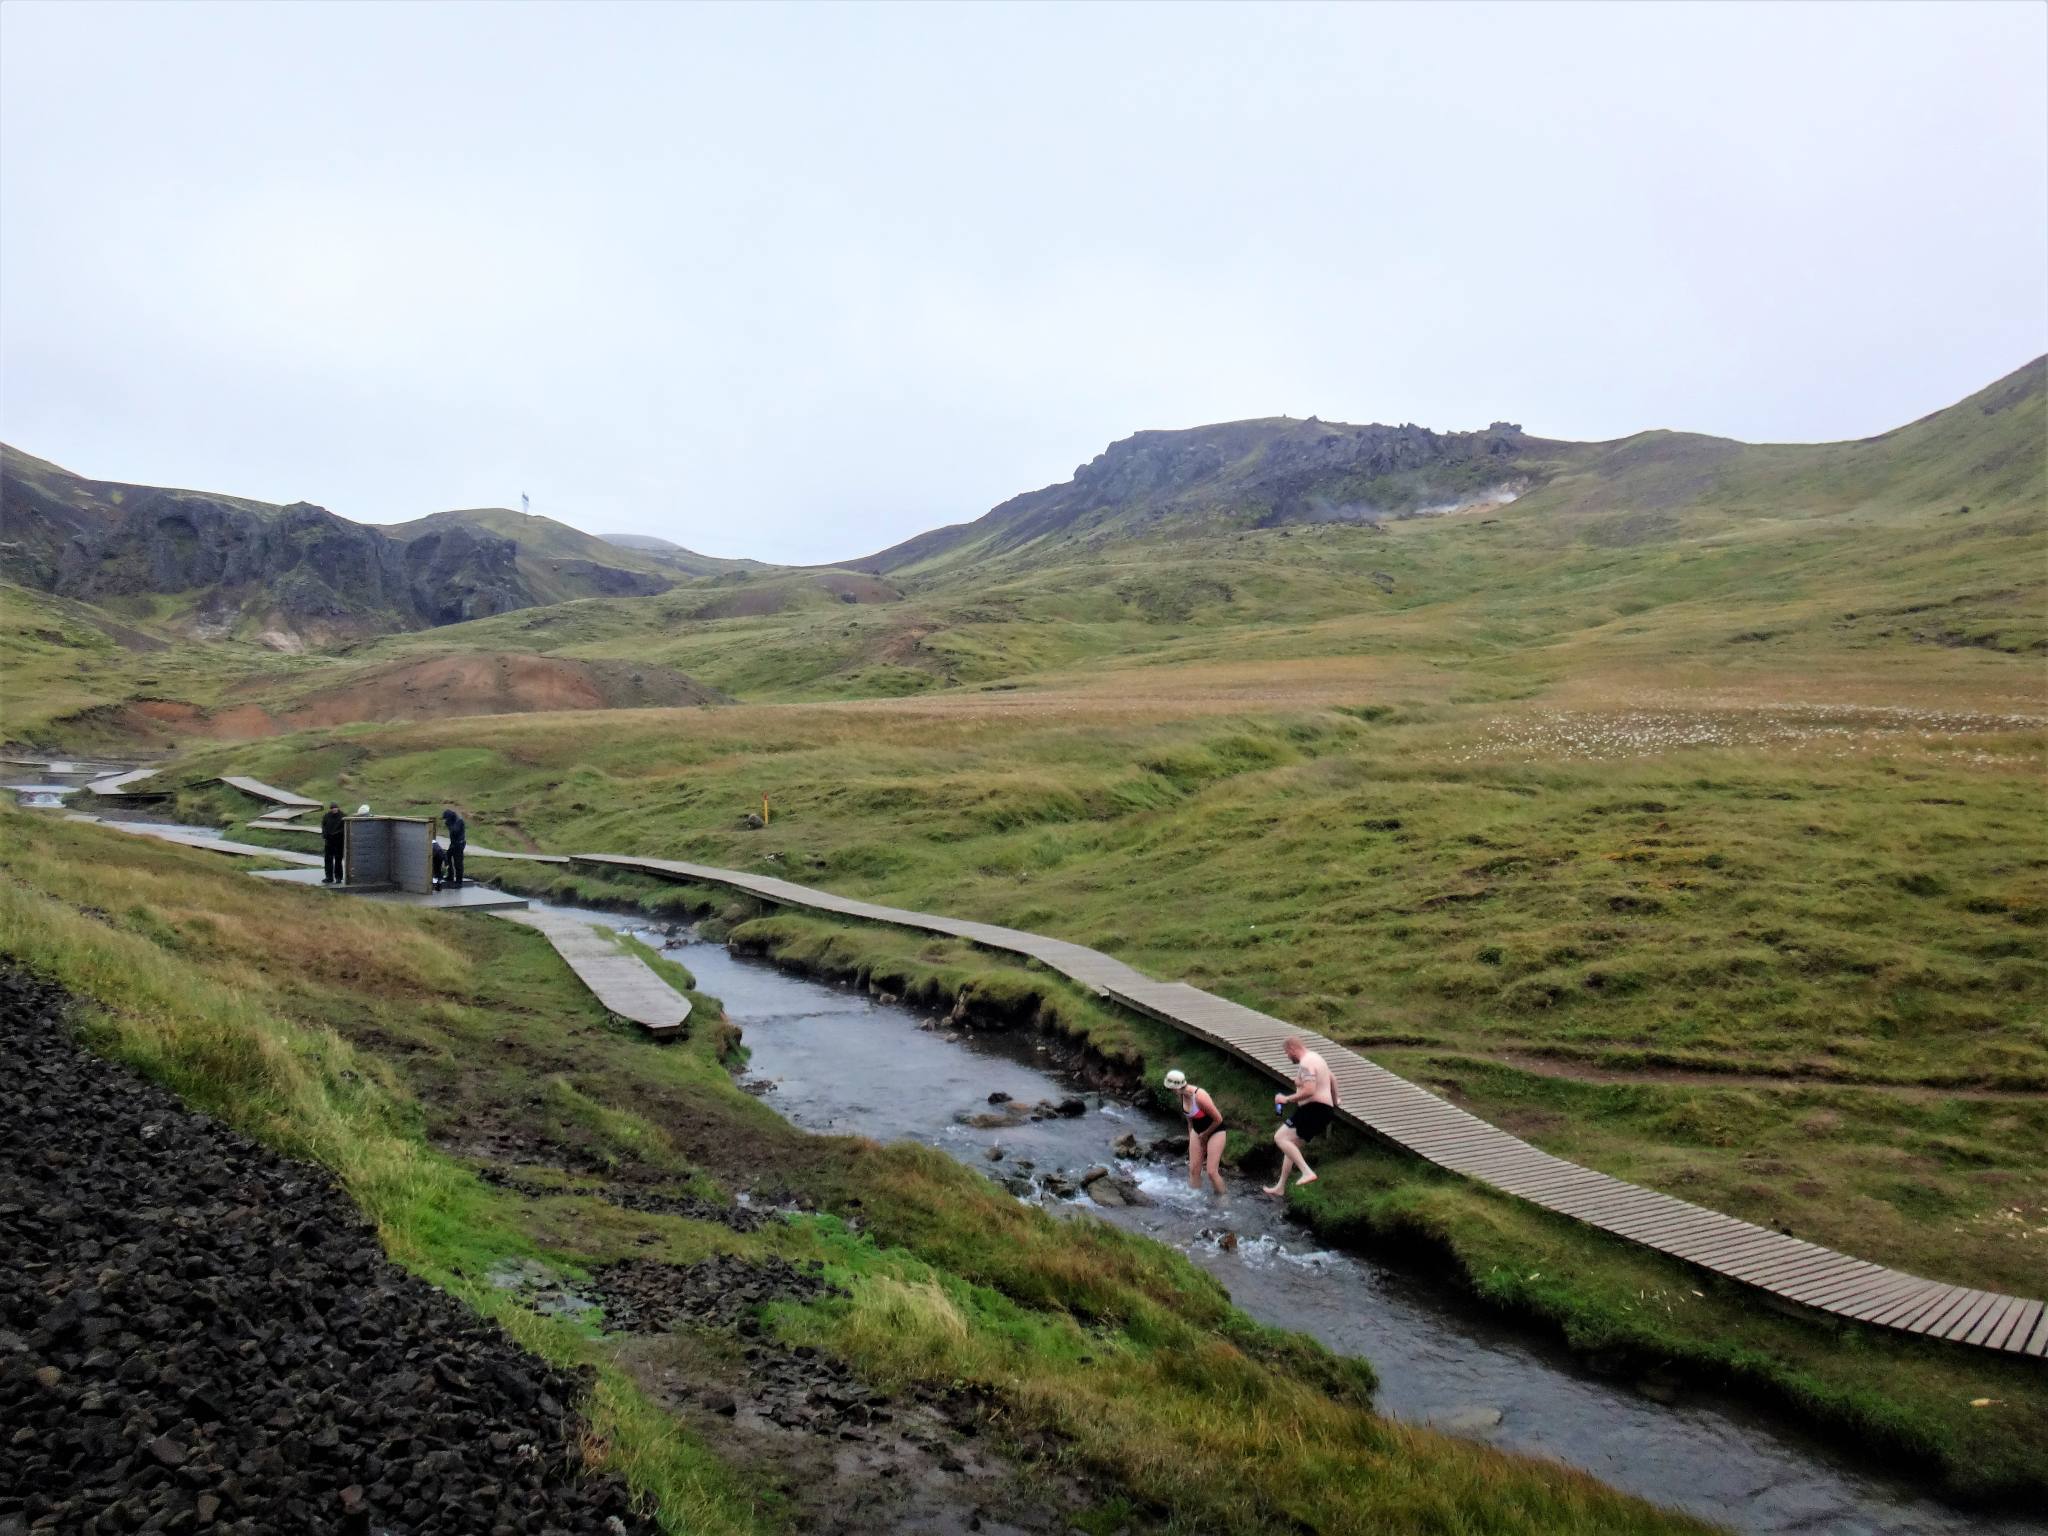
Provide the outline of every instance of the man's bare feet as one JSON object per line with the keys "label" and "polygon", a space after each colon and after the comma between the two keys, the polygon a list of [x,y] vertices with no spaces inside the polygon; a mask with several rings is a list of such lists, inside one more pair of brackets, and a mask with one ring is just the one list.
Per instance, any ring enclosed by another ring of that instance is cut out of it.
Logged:
{"label": "man's bare feet", "polygon": [[1319,1181],[1319,1176],[1313,1173],[1308,1173],[1297,1180],[1297,1187]]}
{"label": "man's bare feet", "polygon": [[1271,1196],[1278,1197],[1284,1194],[1285,1185],[1284,1180],[1280,1183],[1272,1186],[1262,1187],[1262,1193]]}

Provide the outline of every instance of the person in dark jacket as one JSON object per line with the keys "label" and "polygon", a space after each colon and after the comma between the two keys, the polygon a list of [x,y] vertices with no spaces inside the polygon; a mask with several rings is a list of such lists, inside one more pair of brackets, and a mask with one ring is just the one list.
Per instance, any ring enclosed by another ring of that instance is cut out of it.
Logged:
{"label": "person in dark jacket", "polygon": [[323,884],[338,884],[344,881],[344,817],[337,803],[329,803],[320,823],[324,853],[324,873]]}
{"label": "person in dark jacket", "polygon": [[444,808],[441,817],[447,832],[447,846],[444,866],[449,884],[459,888],[464,882],[464,858],[466,847],[466,822],[453,808]]}

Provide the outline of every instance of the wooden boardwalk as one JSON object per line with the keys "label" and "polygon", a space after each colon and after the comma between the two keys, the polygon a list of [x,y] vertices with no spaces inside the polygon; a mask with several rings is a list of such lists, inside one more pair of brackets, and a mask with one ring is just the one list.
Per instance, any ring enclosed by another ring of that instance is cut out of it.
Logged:
{"label": "wooden boardwalk", "polygon": [[1036,961],[1096,992],[1175,1027],[1287,1083],[1293,1075],[1281,1043],[1293,1034],[1326,1058],[1340,1087],[1340,1117],[1365,1132],[1478,1182],[1796,1304],[1845,1319],[2018,1356],[2048,1356],[2048,1312],[2041,1301],[1939,1282],[1877,1265],[1584,1168],[1548,1154],[1454,1106],[1333,1041],[1184,983],[1161,983],[1093,949],[1020,930],[862,902],[776,878],[675,861],[612,855],[576,855],[573,860],[739,890],[771,902],[953,937]]}
{"label": "wooden boardwalk", "polygon": [[98,796],[117,796],[134,792],[133,787],[145,779],[152,777],[160,770],[152,767],[131,770],[93,780],[84,786],[86,792]]}
{"label": "wooden boardwalk", "polygon": [[152,837],[184,846],[219,853],[251,857],[263,857],[301,866],[319,868],[324,863],[321,857],[292,851],[234,841],[188,828],[151,823],[128,822],[80,813],[69,813],[65,819],[94,823],[127,833]]}
{"label": "wooden boardwalk", "polygon": [[[298,833],[313,836],[321,835],[317,824],[293,819],[303,814],[302,810],[267,812],[244,823],[249,827],[278,832]],[[466,846],[466,860],[472,861],[482,858],[562,865],[572,862],[568,856],[491,849],[472,842]],[[435,836],[439,838],[442,834],[437,826]]]}
{"label": "wooden boardwalk", "polygon": [[528,910],[495,914],[542,932],[567,964],[610,1013],[634,1023],[656,1038],[680,1035],[691,1013],[691,1004],[638,956],[618,947],[586,921],[553,911]]}
{"label": "wooden boardwalk", "polygon": [[221,776],[216,780],[254,798],[268,801],[277,806],[301,810],[320,807],[321,802],[280,789],[258,780],[241,776]]}

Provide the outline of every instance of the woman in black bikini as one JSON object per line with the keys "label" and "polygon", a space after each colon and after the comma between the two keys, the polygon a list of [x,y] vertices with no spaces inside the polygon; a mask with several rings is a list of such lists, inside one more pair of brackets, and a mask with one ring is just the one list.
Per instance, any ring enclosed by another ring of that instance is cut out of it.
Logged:
{"label": "woman in black bikini", "polygon": [[1204,1174],[1217,1195],[1226,1192],[1220,1176],[1220,1164],[1227,1136],[1219,1109],[1206,1091],[1189,1083],[1183,1072],[1174,1069],[1165,1076],[1165,1087],[1176,1094],[1188,1126],[1190,1186],[1199,1190],[1204,1187]]}

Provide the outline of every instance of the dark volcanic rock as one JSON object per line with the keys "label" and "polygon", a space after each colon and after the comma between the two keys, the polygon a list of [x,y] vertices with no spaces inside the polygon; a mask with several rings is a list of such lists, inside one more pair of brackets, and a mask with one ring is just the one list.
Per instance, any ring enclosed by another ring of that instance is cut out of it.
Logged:
{"label": "dark volcanic rock", "polygon": [[532,1358],[457,1301],[387,1262],[373,1232],[324,1171],[279,1157],[72,1042],[62,1023],[62,994],[9,968],[0,974],[0,1254],[0,1531],[212,1530],[245,1533],[647,1532],[619,1480],[584,1473],[573,1409],[583,1381]]}
{"label": "dark volcanic rock", "polygon": [[0,504],[6,505],[6,534],[0,538],[0,572],[30,585],[89,602],[153,594],[196,594],[195,629],[204,637],[244,624],[316,641],[453,623],[560,600],[564,595],[639,595],[666,591],[673,583],[665,577],[585,559],[522,564],[521,542],[452,513],[394,530],[356,523],[306,502],[278,506],[228,495],[90,480],[8,448],[0,450]]}
{"label": "dark volcanic rock", "polygon": [[973,542],[994,554],[1046,539],[1096,537],[1109,530],[1133,534],[1209,521],[1218,526],[1375,521],[1433,502],[1519,480],[1527,457],[1550,447],[1501,422],[1483,432],[1435,432],[1416,425],[1348,424],[1311,420],[1249,420],[1180,430],[1144,431],[1116,442],[1062,483],[1014,497],[972,522],[935,529],[848,565],[881,574]]}

